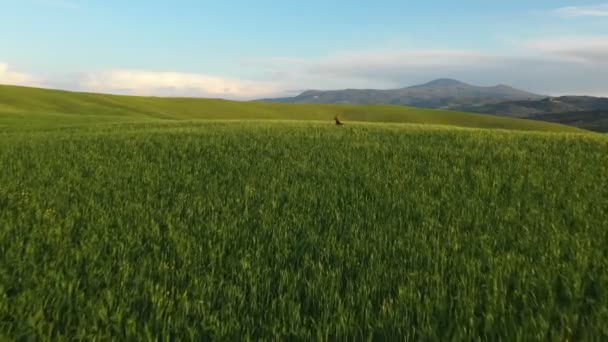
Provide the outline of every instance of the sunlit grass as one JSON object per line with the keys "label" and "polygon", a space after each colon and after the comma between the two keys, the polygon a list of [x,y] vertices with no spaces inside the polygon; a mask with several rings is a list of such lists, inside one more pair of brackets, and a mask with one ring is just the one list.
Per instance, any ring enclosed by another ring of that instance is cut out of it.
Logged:
{"label": "sunlit grass", "polygon": [[608,337],[608,230],[608,186],[608,140],[598,135],[512,132],[409,125],[351,124],[337,128],[330,123],[234,122],[143,123],[0,135],[0,336],[8,338],[142,340],[260,339],[310,339],[469,340],[576,340]]}

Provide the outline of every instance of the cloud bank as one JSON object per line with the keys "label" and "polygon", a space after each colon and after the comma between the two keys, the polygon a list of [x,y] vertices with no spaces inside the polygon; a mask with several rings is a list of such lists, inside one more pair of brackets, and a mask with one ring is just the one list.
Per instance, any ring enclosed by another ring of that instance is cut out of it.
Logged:
{"label": "cloud bank", "polygon": [[243,80],[237,80],[214,76],[199,74],[129,70],[107,70],[103,71],[84,74],[79,81],[79,86],[89,91],[104,92],[110,92],[134,95],[154,95],[208,97],[224,97],[236,99],[244,99],[260,97],[277,93],[279,90],[272,85],[263,83]]}
{"label": "cloud bank", "polygon": [[[303,60],[299,59],[274,59],[268,63],[276,70],[283,70],[288,84],[298,80],[307,86],[302,88],[340,88],[337,81],[344,80],[341,87],[357,87],[394,88],[426,82],[436,78],[449,77],[480,85],[493,85],[501,83],[547,95],[584,94],[599,96],[608,96],[608,36],[573,37],[548,38],[528,41],[515,45],[511,54],[500,54],[477,50],[434,50],[368,51],[344,53],[324,58]],[[329,87],[322,80],[328,80]]]}
{"label": "cloud bank", "polygon": [[608,36],[567,36],[527,41],[516,45],[510,54],[499,54],[476,50],[458,50],[454,49],[434,50],[415,49],[407,50],[350,51],[319,58],[292,58],[276,57],[244,61],[243,65],[236,66],[253,72],[255,79],[238,79],[206,74],[117,69],[85,71],[72,78],[50,79],[12,70],[5,64],[0,64],[0,83],[38,86],[76,90],[134,95],[207,97],[243,100],[293,95],[307,89],[378,88],[396,88],[426,82],[435,78],[448,77],[479,85],[493,85],[501,83],[547,95],[580,94],[600,96],[608,96]]}
{"label": "cloud bank", "polygon": [[10,69],[8,64],[0,62],[0,84],[6,84],[24,86],[37,86],[42,84],[37,78],[32,75],[25,73],[15,71]]}
{"label": "cloud bank", "polygon": [[608,3],[606,4],[595,5],[589,6],[575,6],[563,7],[556,10],[557,14],[567,17],[608,17]]}

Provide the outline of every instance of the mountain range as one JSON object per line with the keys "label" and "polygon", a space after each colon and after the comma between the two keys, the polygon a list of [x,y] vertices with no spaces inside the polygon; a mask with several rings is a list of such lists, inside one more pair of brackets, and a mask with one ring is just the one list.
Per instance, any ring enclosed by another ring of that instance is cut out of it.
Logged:
{"label": "mountain range", "polygon": [[428,83],[404,88],[387,90],[363,89],[354,89],[323,91],[315,90],[306,91],[295,97],[261,100],[267,102],[325,104],[388,104],[410,106],[425,108],[450,108],[455,106],[492,104],[506,101],[529,100],[543,99],[547,97],[502,85],[487,87],[475,86],[451,79],[439,79]]}
{"label": "mountain range", "polygon": [[540,113],[548,114],[572,112],[595,111],[608,111],[608,98],[601,98],[586,96],[563,96],[559,97],[548,97],[541,100],[508,101],[495,104],[481,105],[463,106],[459,109],[473,112],[495,114],[506,116],[525,118]]}
{"label": "mountain range", "polygon": [[328,90],[330,91],[310,90],[306,91],[295,97],[259,100],[266,102],[313,104],[387,104],[426,108],[436,108],[529,119],[559,123],[602,132],[608,132],[608,98],[601,98],[586,96],[574,96],[552,97],[536,94],[504,85],[499,85],[488,87],[483,87],[472,85],[451,79],[438,79],[425,84],[390,90],[362,89]]}

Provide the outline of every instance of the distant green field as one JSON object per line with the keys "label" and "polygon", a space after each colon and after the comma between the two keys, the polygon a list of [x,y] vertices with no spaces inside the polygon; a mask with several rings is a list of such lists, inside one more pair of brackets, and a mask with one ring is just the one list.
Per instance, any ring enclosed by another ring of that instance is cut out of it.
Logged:
{"label": "distant green field", "polygon": [[0,130],[14,130],[51,129],[63,127],[76,127],[102,123],[133,122],[155,122],[161,120],[197,120],[201,119],[224,120],[301,120],[330,121],[336,116],[347,121],[409,123],[457,126],[462,127],[565,132],[585,132],[578,129],[561,125],[525,120],[505,118],[485,115],[384,105],[362,106],[334,105],[303,105],[181,98],[134,97],[80,93],[9,86],[0,86]]}
{"label": "distant green field", "polygon": [[[387,106],[307,106],[187,99],[142,98],[73,93],[14,87],[0,88],[0,340],[403,340],[608,340],[608,137],[563,126],[458,113]],[[331,122],[336,113],[348,123],[340,128]]]}

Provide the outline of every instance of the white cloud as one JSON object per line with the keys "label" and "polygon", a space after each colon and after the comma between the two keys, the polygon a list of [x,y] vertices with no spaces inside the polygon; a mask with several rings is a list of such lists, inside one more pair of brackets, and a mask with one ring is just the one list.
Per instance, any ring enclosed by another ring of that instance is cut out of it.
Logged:
{"label": "white cloud", "polygon": [[579,37],[571,36],[569,37],[562,37],[536,40],[522,43],[522,47],[536,52],[574,62],[593,64],[604,64],[608,63],[608,36],[601,36]]}
{"label": "white cloud", "polygon": [[300,59],[274,58],[264,63],[260,63],[268,73],[282,76],[283,88],[290,89],[375,88],[394,88],[421,83],[435,78],[448,77],[462,80],[466,82],[483,85],[508,84],[520,88],[550,95],[571,94],[581,94],[608,95],[608,84],[604,81],[608,76],[608,37],[597,36],[593,37],[562,37],[529,41],[513,47],[512,52],[499,54],[473,50],[417,50],[391,51],[366,51],[342,53],[318,59]]}
{"label": "white cloud", "polygon": [[433,73],[440,70],[453,70],[472,65],[481,68],[500,57],[479,51],[469,50],[410,50],[408,51],[383,51],[344,53],[314,62],[307,67],[309,72],[320,73],[337,76],[346,75],[366,79],[380,77],[389,79],[404,71],[411,71],[429,73]]}
{"label": "white cloud", "polygon": [[572,6],[559,8],[554,11],[562,16],[571,17],[608,17],[608,4],[599,4],[601,5],[581,6]]}
{"label": "white cloud", "polygon": [[166,72],[118,69],[114,70],[93,71],[69,75],[62,75],[51,77],[34,76],[26,73],[13,71],[7,63],[0,63],[0,84],[54,88],[72,90],[130,95],[153,96],[177,96],[223,98],[239,100],[246,100],[283,94],[276,82],[240,80],[223,77],[192,73]]}
{"label": "white cloud", "polygon": [[480,50],[458,50],[454,49],[432,50],[417,49],[403,50],[355,51],[338,53],[320,58],[287,58],[275,57],[262,60],[249,60],[244,65],[240,65],[242,72],[251,74],[254,79],[239,79],[206,74],[115,69],[96,71],[86,71],[75,76],[36,78],[30,75],[13,71],[4,64],[0,64],[0,82],[27,85],[36,85],[73,90],[135,95],[208,97],[244,100],[271,97],[291,96],[308,89],[381,88],[395,88],[422,83],[437,78],[448,77],[479,85],[508,84],[522,89],[550,95],[581,94],[608,96],[608,36],[566,36],[533,40],[514,45],[510,53],[490,53]]}
{"label": "white cloud", "polygon": [[260,70],[270,77],[277,84],[278,88],[295,93],[302,90],[311,89],[364,88],[389,88],[400,87],[430,80],[434,78],[447,77],[456,77],[455,72],[467,70],[482,70],[498,63],[503,57],[473,50],[413,50],[381,51],[351,51],[314,59],[288,58],[270,58],[266,60],[255,60],[247,62],[247,66]]}
{"label": "white cloud", "polygon": [[276,94],[279,90],[269,83],[239,80],[222,77],[188,73],[127,70],[106,70],[108,71],[93,72],[82,75],[78,81],[79,87],[85,90],[99,92],[108,92],[135,95],[216,97],[238,99],[251,99]]}
{"label": "white cloud", "polygon": [[40,81],[35,77],[29,74],[15,71],[9,68],[8,64],[4,63],[0,63],[0,84],[14,85],[27,86],[36,86],[40,84]]}

